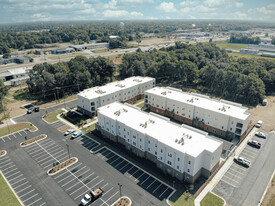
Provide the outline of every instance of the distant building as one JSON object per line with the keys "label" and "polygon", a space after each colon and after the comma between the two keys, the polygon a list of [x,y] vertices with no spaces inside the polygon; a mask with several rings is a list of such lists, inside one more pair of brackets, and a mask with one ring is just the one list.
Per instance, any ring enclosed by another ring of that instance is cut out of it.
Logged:
{"label": "distant building", "polygon": [[259,52],[259,50],[251,48],[241,48],[240,51],[240,53],[251,54],[258,54]]}
{"label": "distant building", "polygon": [[29,58],[23,57],[10,57],[12,58],[5,59],[1,59],[0,61],[0,65],[4,64],[13,63],[21,64],[30,62]]}
{"label": "distant building", "polygon": [[66,49],[65,49],[51,50],[52,55],[53,54],[59,54],[70,53],[74,51],[76,51],[72,48],[68,48]]}
{"label": "distant building", "polygon": [[262,53],[262,55],[260,56],[267,57],[275,58],[275,53]]}
{"label": "distant building", "polygon": [[95,43],[87,44],[77,45],[73,45],[69,46],[69,48],[73,48],[75,51],[90,50],[106,49],[110,48],[109,47],[109,43],[104,42],[102,43]]}
{"label": "distant building", "polygon": [[0,78],[4,83],[5,85],[16,86],[23,84],[24,84],[29,77],[28,72],[31,69],[29,68],[15,68],[17,69],[13,69],[2,71],[0,73]]}
{"label": "distant building", "polygon": [[119,36],[112,35],[108,37],[111,39],[119,38]]}
{"label": "distant building", "polygon": [[143,77],[135,76],[137,77],[132,77],[119,81],[109,83],[103,86],[90,88],[83,91],[78,94],[78,110],[83,113],[93,117],[96,113],[97,108],[111,103],[116,101],[125,102],[133,101],[144,97],[144,91],[153,88],[155,85],[155,79],[150,77]]}
{"label": "distant building", "polygon": [[240,104],[223,100],[216,100],[204,95],[193,93],[186,93],[181,90],[169,87],[156,87],[145,91],[145,106],[152,111],[162,115],[170,117],[178,121],[208,132],[213,135],[228,139],[232,139],[235,137],[241,139],[246,135],[249,121],[250,114],[247,112],[248,108],[244,107]]}
{"label": "distant building", "polygon": [[164,173],[176,178],[181,181],[185,181],[193,183],[201,176],[208,177],[218,168],[223,145],[222,141],[211,138],[206,132],[184,125],[180,125],[169,121],[169,119],[153,113],[143,112],[138,108],[131,105],[115,102],[98,108],[98,122],[96,126],[97,130],[105,137],[116,143],[124,145],[126,149],[130,150],[133,154],[151,161]]}

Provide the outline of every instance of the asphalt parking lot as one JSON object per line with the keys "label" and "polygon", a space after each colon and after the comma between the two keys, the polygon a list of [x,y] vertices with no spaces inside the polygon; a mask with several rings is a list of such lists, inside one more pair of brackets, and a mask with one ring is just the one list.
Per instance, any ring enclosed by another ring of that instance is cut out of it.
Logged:
{"label": "asphalt parking lot", "polygon": [[13,140],[21,138],[21,139],[24,138],[26,137],[24,136],[29,136],[29,135],[31,132],[27,129],[23,130],[22,130],[18,132],[10,134],[0,138],[4,143],[6,142],[13,141]]}
{"label": "asphalt parking lot", "polygon": [[168,198],[168,197],[174,190],[169,186],[155,177],[151,175],[145,171],[114,152],[105,147],[98,151],[96,155],[106,162],[118,171],[128,178],[133,182],[141,187],[141,188],[149,193],[161,201]]}
{"label": "asphalt parking lot", "polygon": [[[272,135],[265,132],[268,136],[267,139],[265,139],[255,136],[251,139],[258,141],[262,144],[260,150],[247,144],[239,156],[243,157],[251,162],[251,167],[247,168],[235,162],[233,162],[231,166],[227,171],[219,182],[213,190],[213,192],[225,199],[228,205],[236,206],[241,205],[247,205],[251,206],[253,205],[257,205],[267,185],[264,181],[259,181],[256,186],[255,182],[263,178],[262,180],[269,180],[267,173],[275,171],[271,169],[275,167],[275,166],[269,163],[272,167],[266,169],[263,167],[267,167],[263,162],[269,162],[270,152],[275,144],[275,140],[270,136]],[[246,193],[256,197],[254,201],[246,195]],[[255,189],[252,189],[254,185]]]}
{"label": "asphalt parking lot", "polygon": [[35,189],[29,181],[24,175],[16,166],[13,162],[8,156],[9,155],[4,155],[6,156],[0,157],[0,169],[7,180],[23,203],[27,206],[41,206],[46,205],[46,203],[43,198],[41,194]]}
{"label": "asphalt parking lot", "polygon": [[63,126],[65,126],[65,124],[59,120],[50,124],[51,126],[57,129]]}
{"label": "asphalt parking lot", "polygon": [[92,139],[85,135],[83,135],[75,139],[74,140],[74,141],[80,144],[84,147],[88,149],[88,150],[92,150],[93,149],[99,145],[100,145],[100,143]]}

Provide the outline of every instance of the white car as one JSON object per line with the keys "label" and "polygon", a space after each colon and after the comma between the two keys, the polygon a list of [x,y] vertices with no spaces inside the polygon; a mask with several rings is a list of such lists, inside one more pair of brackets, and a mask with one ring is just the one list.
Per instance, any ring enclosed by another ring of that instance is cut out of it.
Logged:
{"label": "white car", "polygon": [[248,160],[244,158],[239,156],[235,156],[234,159],[237,163],[239,163],[244,166],[247,167],[249,167],[251,164],[252,163]]}
{"label": "white car", "polygon": [[90,204],[91,202],[91,196],[89,194],[85,194],[81,201],[81,205],[85,206]]}
{"label": "white car", "polygon": [[76,131],[74,130],[76,129],[69,129],[63,134],[66,136]]}
{"label": "white car", "polygon": [[262,138],[266,139],[266,135],[262,132],[256,132],[256,134],[255,135]]}
{"label": "white car", "polygon": [[254,125],[258,128],[260,128],[262,126],[263,122],[264,121],[260,120]]}

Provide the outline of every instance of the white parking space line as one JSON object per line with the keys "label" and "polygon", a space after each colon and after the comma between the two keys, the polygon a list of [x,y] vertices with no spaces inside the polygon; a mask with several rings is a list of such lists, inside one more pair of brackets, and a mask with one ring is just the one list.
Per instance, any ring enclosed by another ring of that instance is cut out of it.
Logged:
{"label": "white parking space line", "polygon": [[248,171],[244,169],[243,166],[240,166],[236,164],[237,165],[234,164],[230,167],[232,167],[232,166],[237,168],[237,169],[242,171],[244,172]]}
{"label": "white parking space line", "polygon": [[159,198],[161,198],[161,196],[168,190],[168,186],[166,189],[167,190],[162,191],[164,192],[160,194]]}
{"label": "white parking space line", "polygon": [[66,186],[66,185],[75,180],[75,178],[72,179],[61,186],[62,187]]}
{"label": "white parking space line", "polygon": [[24,175],[22,174],[14,178],[9,180],[10,181],[12,181]]}
{"label": "white parking space line", "polygon": [[25,132],[26,135],[28,133],[24,130],[22,130]]}
{"label": "white parking space line", "polygon": [[104,151],[100,154],[100,153],[98,154],[103,155],[105,152],[109,152],[106,154],[108,154],[112,151],[106,150]]}
{"label": "white parking space line", "polygon": [[8,179],[13,176],[21,172],[19,171],[14,173],[11,175],[5,177]]}
{"label": "white parking space line", "polygon": [[141,177],[146,173],[143,173],[134,181],[138,181],[140,177]]}
{"label": "white parking space line", "polygon": [[43,198],[40,198],[30,204],[27,206],[30,206],[37,202],[41,200]]}
{"label": "white parking space line", "polygon": [[[6,161],[1,162],[1,164],[0,165],[5,165],[3,164],[10,161],[10,159],[7,159]],[[0,169],[2,167],[4,166],[0,166]]]}
{"label": "white parking space line", "polygon": [[84,187],[85,187],[83,184],[82,186],[78,188],[78,189],[73,191],[70,195],[70,196]]}
{"label": "white parking space line", "polygon": [[1,160],[9,159],[8,158],[8,156],[5,156],[1,158],[0,156]]}
{"label": "white parking space line", "polygon": [[[118,194],[118,191],[114,194],[103,203],[102,202],[101,206],[105,204],[107,204],[108,206],[107,201],[108,201],[116,195]],[[101,198],[101,200],[102,200],[102,199]]]}
{"label": "white parking space line", "polygon": [[[56,155],[56,158],[62,157],[61,156],[65,155],[66,158],[70,159],[68,158],[68,154],[69,153],[65,152],[61,154],[60,153],[57,157]],[[60,159],[62,159],[65,157],[62,158]]]}
{"label": "white parking space line", "polygon": [[108,154],[106,157],[107,159],[111,159],[117,154],[111,153],[114,155],[112,156],[107,158]]}
{"label": "white parking space line", "polygon": [[4,137],[0,138],[4,141],[2,142],[5,142],[4,138],[6,137]]}
{"label": "white parking space line", "polygon": [[257,155],[253,154],[253,155],[250,153],[246,152],[242,152],[241,154],[242,156],[251,157],[254,159]]}
{"label": "white parking space line", "polygon": [[241,183],[229,177],[225,176],[223,176],[223,179],[226,178],[231,182],[232,181],[238,184]]}
{"label": "white parking space line", "polygon": [[41,206],[42,206],[46,204],[46,202],[45,202],[40,205]]}
{"label": "white parking space line", "polygon": [[117,158],[110,163],[109,162],[110,165],[120,158],[121,157],[117,157]]}
{"label": "white parking space line", "polygon": [[130,178],[139,171],[138,167],[137,170],[131,175],[128,177]]}
{"label": "white parking space line", "polygon": [[[43,150],[40,149],[40,148],[36,148],[38,149],[28,154],[31,156],[33,157],[31,158],[33,158],[41,154],[42,152],[43,154]],[[38,152],[40,153],[37,153]]]}
{"label": "white parking space line", "polygon": [[38,163],[42,166],[46,164],[48,164],[48,162],[52,161],[53,162],[57,162],[51,157],[47,157],[49,158],[50,158],[50,159],[40,164],[41,163]]}
{"label": "white parking space line", "polygon": [[122,159],[123,160],[113,167],[116,167],[123,163],[124,162],[126,161]]}
{"label": "white parking space line", "polygon": [[18,137],[13,134],[14,138],[16,138]]}
{"label": "white parking space line", "polygon": [[232,169],[232,172],[236,173],[239,173],[241,176],[245,174],[241,172],[237,170],[236,170],[231,167],[228,171],[230,171],[230,173]]}
{"label": "white parking space line", "polygon": [[[18,181],[14,183],[10,184],[11,186],[20,182],[26,179],[27,178],[23,178]],[[14,189],[15,189],[15,188],[14,187]]]}
{"label": "white parking space line", "polygon": [[64,178],[58,181],[57,183],[60,183],[66,179],[72,176],[70,175],[69,175]]}
{"label": "white parking space line", "polygon": [[102,180],[94,185],[93,184],[93,188],[94,188],[102,182],[104,181],[103,178]]}
{"label": "white parking space line", "polygon": [[125,172],[126,173],[131,170],[134,166],[134,164],[132,167]]}
{"label": "white parking space line", "polygon": [[[236,175],[232,173],[227,171],[227,172],[224,176],[231,179],[237,178],[241,180],[242,180],[242,177],[236,176]],[[227,176],[227,174],[234,176],[233,177]]]}
{"label": "white parking space line", "polygon": [[24,202],[28,201],[29,200],[38,195],[38,193],[36,193],[36,194],[23,201]]}
{"label": "white parking space line", "polygon": [[162,183],[152,192],[155,193],[156,192],[158,188],[162,185]]}
{"label": "white parking space line", "polygon": [[76,185],[80,183],[79,180],[77,183],[71,186],[64,191],[67,191]]}
{"label": "white parking space line", "polygon": [[150,177],[149,175],[141,184],[142,186],[143,184],[143,183],[147,181]]}
{"label": "white parking space line", "polygon": [[108,184],[107,182],[105,185],[100,188],[102,188],[106,187]]}
{"label": "white parking space line", "polygon": [[6,176],[7,174],[16,170],[18,169],[16,168],[13,169],[5,173]]}
{"label": "white parking space line", "polygon": [[[80,195],[73,199],[75,200],[82,196],[82,195],[86,193],[86,190],[85,192],[80,194]],[[97,178],[98,178],[98,176],[92,180],[89,181],[89,183],[93,181]],[[83,185],[86,186],[87,188],[87,185]],[[84,182],[84,179],[83,180]],[[88,187],[88,189],[89,189],[89,188]],[[105,194],[106,194],[106,193],[105,192]]]}
{"label": "white parking space line", "polygon": [[20,190],[21,191],[16,192],[17,194],[31,187],[31,185],[30,185],[26,187],[25,188]]}
{"label": "white parking space line", "polygon": [[2,166],[0,168],[5,167],[8,165],[13,164],[13,162],[9,162],[9,163]]}
{"label": "white parking space line", "polygon": [[9,136],[7,136],[9,140],[11,140]]}
{"label": "white parking space line", "polygon": [[34,191],[36,190],[34,189],[31,190],[26,193],[23,194],[25,195],[21,195],[20,198],[21,198]]}
{"label": "white parking space line", "polygon": [[126,165],[119,169],[120,171],[124,169],[124,168],[130,164],[129,161]]}
{"label": "white parking space line", "polygon": [[238,187],[228,182],[223,179],[220,180],[231,186],[235,188]]}
{"label": "white parking space line", "polygon": [[19,132],[17,133],[20,134],[21,137],[23,135]]}
{"label": "white parking space line", "polygon": [[156,182],[156,178],[149,186],[147,186],[146,190],[147,189],[153,184]]}
{"label": "white parking space line", "polygon": [[[28,181],[25,182],[13,188],[14,190],[28,183]],[[15,182],[14,184],[16,184]],[[11,185],[12,185],[12,184],[11,183]]]}

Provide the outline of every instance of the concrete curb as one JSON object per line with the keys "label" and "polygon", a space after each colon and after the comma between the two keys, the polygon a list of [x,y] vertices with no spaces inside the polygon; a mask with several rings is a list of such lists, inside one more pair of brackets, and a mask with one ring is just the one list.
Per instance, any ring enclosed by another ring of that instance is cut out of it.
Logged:
{"label": "concrete curb", "polygon": [[1,174],[5,181],[8,185],[11,190],[21,205],[24,206],[23,202],[21,200],[13,189],[10,184],[6,178],[3,174],[1,170],[0,169],[0,174]]}
{"label": "concrete curb", "polygon": [[[64,170],[73,165],[77,163],[78,162],[78,158],[77,157],[73,157],[70,159],[75,158],[76,160],[76,161],[69,165],[56,172],[52,174],[49,173],[49,171],[53,168],[55,167],[50,168],[47,172],[47,175],[52,176],[53,176]],[[60,164],[62,164],[61,162]]]}
{"label": "concrete curb", "polygon": [[267,191],[270,187],[270,185],[274,175],[275,175],[275,169],[271,177],[265,190],[258,204],[258,206],[260,206],[267,192]]}
{"label": "concrete curb", "polygon": [[4,151],[4,154],[0,156],[0,158],[4,157],[7,153],[7,151],[5,150],[0,150],[0,151]]}
{"label": "concrete curb", "polygon": [[224,202],[223,206],[226,206],[226,200],[222,197],[214,193],[212,193],[211,191],[209,192],[223,200]]}
{"label": "concrete curb", "polygon": [[132,200],[128,197],[126,196],[122,196],[122,197],[117,199],[111,206],[115,206],[113,205],[122,198],[128,198],[130,201],[129,206],[133,205],[132,204]]}

